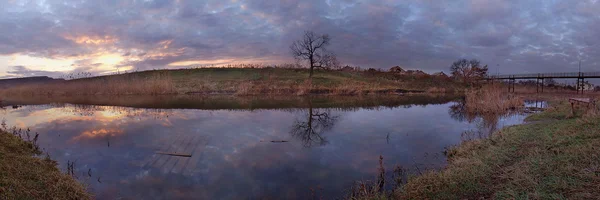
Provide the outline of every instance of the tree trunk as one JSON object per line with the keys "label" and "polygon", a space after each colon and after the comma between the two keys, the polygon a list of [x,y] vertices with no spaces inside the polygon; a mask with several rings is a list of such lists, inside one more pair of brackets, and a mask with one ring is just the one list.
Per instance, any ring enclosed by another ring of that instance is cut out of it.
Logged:
{"label": "tree trunk", "polygon": [[313,74],[314,64],[314,60],[312,54],[309,58],[310,63],[309,78],[312,78]]}

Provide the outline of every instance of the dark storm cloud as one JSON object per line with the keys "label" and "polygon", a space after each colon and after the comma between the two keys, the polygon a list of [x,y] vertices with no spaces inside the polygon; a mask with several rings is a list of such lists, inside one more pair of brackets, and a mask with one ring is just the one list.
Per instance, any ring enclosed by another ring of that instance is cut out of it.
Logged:
{"label": "dark storm cloud", "polygon": [[[140,70],[162,68],[173,62],[195,60],[243,59],[247,60],[268,58],[280,62],[292,62],[288,48],[292,41],[298,39],[305,29],[332,35],[331,50],[337,54],[342,62],[367,67],[388,68],[395,65],[432,72],[446,70],[451,62],[459,58],[476,58],[491,66],[494,72],[511,73],[550,71],[572,71],[577,68],[576,63],[581,59],[587,71],[599,71],[600,43],[597,37],[600,33],[600,4],[597,0],[577,1],[538,0],[532,1],[504,0],[463,0],[457,1],[409,0],[402,1],[386,0],[365,1],[355,0],[285,0],[279,1],[257,0],[212,0],[202,1],[182,0],[174,1],[166,0],[144,1],[122,0],[92,1],[67,0],[27,1],[12,0],[3,3],[0,13],[0,54],[24,53],[45,57],[66,57],[83,56],[97,52],[117,52],[121,55],[139,58],[124,61],[121,66],[131,65]],[[82,35],[95,40],[82,41]]]}

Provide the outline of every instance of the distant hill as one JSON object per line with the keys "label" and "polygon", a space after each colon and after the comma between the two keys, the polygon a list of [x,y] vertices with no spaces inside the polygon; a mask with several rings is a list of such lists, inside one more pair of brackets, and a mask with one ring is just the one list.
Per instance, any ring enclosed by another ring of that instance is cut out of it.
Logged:
{"label": "distant hill", "polygon": [[0,88],[6,88],[28,84],[41,84],[53,82],[66,81],[63,79],[55,79],[50,77],[44,76],[38,76],[36,77],[30,77],[18,78],[4,79],[0,79]]}

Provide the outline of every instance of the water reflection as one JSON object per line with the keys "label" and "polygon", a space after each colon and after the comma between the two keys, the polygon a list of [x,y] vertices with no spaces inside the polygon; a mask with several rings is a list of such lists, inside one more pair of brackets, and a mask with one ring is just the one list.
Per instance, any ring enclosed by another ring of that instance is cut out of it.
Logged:
{"label": "water reflection", "polygon": [[455,101],[448,111],[449,115],[454,119],[460,122],[465,122],[475,124],[476,128],[464,131],[461,137],[464,140],[469,140],[485,138],[489,137],[493,133],[503,126],[500,122],[507,119],[515,116],[519,116],[522,111],[516,110],[508,110],[502,113],[480,113],[468,112],[464,101]]}
{"label": "water reflection", "polygon": [[[1,112],[8,125],[31,129],[40,133],[39,144],[59,163],[60,169],[65,169],[68,162],[76,161],[75,173],[85,175],[91,172],[91,177],[85,181],[99,199],[311,199],[310,189],[318,190],[318,196],[327,199],[339,198],[355,180],[375,179],[380,154],[385,158],[385,169],[392,169],[398,165],[408,168],[429,169],[443,167],[446,161],[442,153],[445,147],[460,143],[462,132],[478,128],[478,121],[496,122],[496,128],[521,122],[523,115],[502,116],[495,119],[468,115],[460,112],[454,97],[418,97],[369,97],[311,98],[237,99],[222,97],[193,99],[185,96],[181,102],[175,99],[118,100],[89,100],[96,105],[73,104],[59,100],[35,102],[17,109],[7,109]],[[178,157],[156,154],[156,152],[188,154],[192,157]],[[108,106],[109,101],[117,102],[121,106]],[[262,141],[290,141],[283,143],[261,142]],[[144,105],[151,105],[146,108],[139,108]]]}
{"label": "water reflection", "polygon": [[290,132],[292,136],[296,138],[302,142],[303,146],[310,147],[316,145],[322,146],[328,143],[327,139],[323,136],[323,132],[331,130],[337,120],[339,116],[333,116],[328,109],[313,109],[311,101],[309,101],[308,111],[304,120],[296,120]]}

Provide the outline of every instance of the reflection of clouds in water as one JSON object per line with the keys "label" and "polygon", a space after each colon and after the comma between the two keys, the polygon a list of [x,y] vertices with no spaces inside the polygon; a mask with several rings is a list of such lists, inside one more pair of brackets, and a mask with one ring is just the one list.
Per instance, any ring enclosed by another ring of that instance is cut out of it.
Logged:
{"label": "reflection of clouds in water", "polygon": [[73,140],[87,139],[91,139],[101,137],[106,137],[110,136],[114,137],[119,135],[124,134],[124,131],[119,129],[101,129],[97,130],[93,130],[85,131],[80,135],[73,138]]}
{"label": "reflection of clouds in water", "polygon": [[448,111],[451,117],[456,120],[462,122],[475,125],[475,127],[470,127],[464,131],[461,135],[462,140],[468,140],[486,138],[501,128],[508,125],[513,125],[519,123],[524,120],[525,116],[527,116],[518,110],[508,110],[504,112],[500,113],[483,113],[467,112],[465,101],[459,101],[453,103]]}
{"label": "reflection of clouds in water", "polygon": [[[419,164],[428,163],[439,166],[445,162],[445,158],[435,153],[442,153],[444,147],[460,142],[460,133],[475,126],[452,119],[447,110],[451,104],[406,107],[405,108],[343,109],[314,109],[311,116],[311,110],[303,109],[259,110],[250,111],[240,110],[191,110],[147,109],[100,106],[27,107],[31,112],[17,111],[5,114],[14,122],[16,118],[36,131],[41,131],[43,144],[60,163],[77,160],[79,169],[85,173],[90,167],[97,176],[102,176],[102,183],[91,183],[92,188],[99,193],[99,198],[133,197],[138,199],[202,197],[206,199],[253,197],[285,198],[289,195],[301,198],[309,192],[309,187],[321,185],[327,197],[333,197],[356,180],[373,179],[377,168],[379,155],[383,155],[386,168],[391,170],[397,163],[407,168]],[[187,138],[201,137],[206,138],[205,143],[192,145],[202,145],[201,152],[194,152],[195,160],[193,173],[186,175],[150,166],[145,168],[135,164],[153,158],[155,151],[172,144],[176,136]],[[316,131],[329,142],[324,145],[308,145],[289,132],[298,120],[304,124],[310,120],[318,122],[323,113],[337,117],[333,125],[323,126]],[[287,140],[288,143],[260,142]]]}

